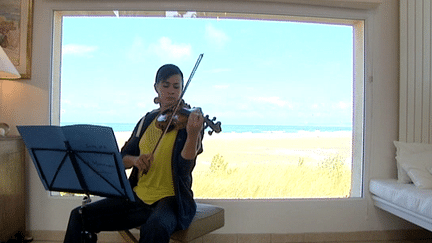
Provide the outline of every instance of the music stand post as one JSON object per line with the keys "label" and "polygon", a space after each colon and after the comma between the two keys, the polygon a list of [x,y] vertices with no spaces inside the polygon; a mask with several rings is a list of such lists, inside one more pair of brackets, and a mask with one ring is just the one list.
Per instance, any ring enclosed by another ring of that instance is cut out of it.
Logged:
{"label": "music stand post", "polygon": [[87,231],[86,228],[85,218],[84,216],[85,208],[87,204],[91,203],[91,199],[89,194],[88,194],[83,197],[82,204],[79,210],[79,212],[81,216],[82,223],[81,240],[82,243],[87,243],[97,242],[97,237],[96,233]]}
{"label": "music stand post", "polygon": [[83,221],[82,242],[87,242],[87,240],[94,242],[97,238],[96,234],[87,232],[84,221],[85,215],[85,206],[91,202],[90,194],[105,197],[114,197],[123,198],[127,200],[135,201],[132,189],[127,179],[122,160],[112,128],[103,126],[85,125],[74,125],[70,126],[17,126],[36,168],[40,178],[46,190],[53,191],[76,193],[85,194],[81,205],[80,212]]}
{"label": "music stand post", "polygon": [[88,188],[86,184],[80,168],[78,164],[76,159],[77,155],[72,149],[69,142],[65,141],[66,152],[68,156],[69,156],[80,183],[86,195],[83,198],[81,206],[79,210],[79,212],[81,216],[82,223],[81,240],[82,243],[93,242],[97,242],[97,236],[95,233],[87,231],[86,226],[84,214],[85,208],[87,204],[91,203],[91,198],[89,193],[88,192]]}

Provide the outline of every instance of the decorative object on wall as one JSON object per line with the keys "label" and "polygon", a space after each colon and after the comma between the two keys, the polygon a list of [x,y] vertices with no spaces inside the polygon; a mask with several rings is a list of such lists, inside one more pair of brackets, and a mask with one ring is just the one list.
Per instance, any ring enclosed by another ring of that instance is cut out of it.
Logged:
{"label": "decorative object on wall", "polygon": [[5,52],[3,50],[1,46],[0,49],[0,78],[3,79],[17,79],[21,77],[19,73],[15,67],[9,59]]}
{"label": "decorative object on wall", "polygon": [[[33,0],[2,0],[0,3],[0,45],[20,74],[22,79],[27,79],[31,78],[31,62],[32,40]],[[0,77],[0,79],[10,79],[7,77]]]}

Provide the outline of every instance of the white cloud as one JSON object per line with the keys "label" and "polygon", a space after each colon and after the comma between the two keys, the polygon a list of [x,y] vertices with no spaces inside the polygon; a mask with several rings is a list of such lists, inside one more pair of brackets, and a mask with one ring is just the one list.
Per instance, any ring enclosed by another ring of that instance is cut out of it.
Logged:
{"label": "white cloud", "polygon": [[311,108],[316,109],[323,109],[328,107],[328,105],[324,103],[315,103],[311,105]]}
{"label": "white cloud", "polygon": [[62,47],[62,54],[66,55],[68,54],[77,55],[81,56],[88,55],[93,52],[97,50],[99,48],[96,46],[92,46],[73,44],[67,44]]}
{"label": "white cloud", "polygon": [[213,85],[213,88],[220,89],[227,89],[231,86],[229,84],[225,84],[223,85]]}
{"label": "white cloud", "polygon": [[146,51],[143,39],[139,37],[136,37],[133,41],[132,45],[128,52],[127,53],[129,59],[133,61],[141,61],[144,59]]}
{"label": "white cloud", "polygon": [[311,108],[316,109],[338,109],[343,110],[350,109],[352,106],[352,104],[348,102],[339,101],[341,102],[333,103],[315,103],[311,105]]}
{"label": "white cloud", "polygon": [[214,69],[209,70],[206,72],[211,73],[220,73],[232,71],[231,70],[230,68],[216,68]]}
{"label": "white cloud", "polygon": [[100,110],[96,111],[96,114],[101,115],[105,115],[114,116],[119,114],[119,110],[110,109],[108,110]]}
{"label": "white cloud", "polygon": [[173,43],[171,39],[166,37],[161,37],[156,44],[151,44],[148,49],[152,51],[162,59],[171,59],[178,60],[187,57],[191,56],[192,50],[192,48],[190,44],[177,44]]}
{"label": "white cloud", "polygon": [[206,24],[205,35],[205,36],[208,42],[217,46],[217,47],[221,47],[225,45],[229,40],[230,39],[226,33],[221,30],[215,28],[212,24],[208,24],[207,26]]}
{"label": "white cloud", "polygon": [[100,108],[100,107],[99,103],[95,102],[87,102],[85,103],[73,103],[73,107],[74,106],[78,108],[89,109],[95,109]]}
{"label": "white cloud", "polygon": [[148,106],[148,102],[139,102],[135,105],[139,108],[147,108]]}
{"label": "white cloud", "polygon": [[254,98],[254,100],[263,103],[265,103],[278,106],[281,107],[287,107],[291,109],[293,108],[293,105],[290,103],[281,99],[280,97],[274,96],[272,97],[260,97]]}
{"label": "white cloud", "polygon": [[68,104],[68,105],[72,104],[72,101],[69,99],[63,98],[62,101],[63,104]]}
{"label": "white cloud", "polygon": [[342,101],[338,102],[335,106],[336,108],[343,109],[348,109],[352,107],[352,104],[347,102],[343,102]]}
{"label": "white cloud", "polygon": [[101,107],[97,101],[92,102],[88,102],[82,101],[83,102],[78,101],[79,97],[73,97],[74,101],[72,103],[71,99],[66,99],[62,100],[62,105],[64,105],[65,109],[68,108],[88,109],[93,109]]}

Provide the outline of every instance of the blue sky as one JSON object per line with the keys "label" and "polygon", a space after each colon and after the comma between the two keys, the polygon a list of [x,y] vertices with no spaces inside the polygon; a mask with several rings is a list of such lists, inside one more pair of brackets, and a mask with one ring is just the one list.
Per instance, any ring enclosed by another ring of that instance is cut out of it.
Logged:
{"label": "blue sky", "polygon": [[61,122],[96,123],[134,123],[148,111],[158,107],[152,102],[156,94],[153,88],[155,73],[160,66],[166,63],[176,64],[182,69],[186,81],[200,53],[204,53],[204,57],[184,97],[185,101],[193,106],[202,107],[204,113],[218,118],[223,124],[238,125],[351,125],[352,112],[353,62],[353,30],[352,26],[274,21],[253,21],[220,19],[101,17],[90,18],[66,17],[63,21],[61,96]]}

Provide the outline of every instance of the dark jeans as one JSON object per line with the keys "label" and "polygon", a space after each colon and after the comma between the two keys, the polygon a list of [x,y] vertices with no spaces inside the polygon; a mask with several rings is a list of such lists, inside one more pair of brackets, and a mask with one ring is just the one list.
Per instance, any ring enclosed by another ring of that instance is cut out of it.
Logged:
{"label": "dark jeans", "polygon": [[[86,205],[83,212],[84,218],[85,230],[91,232],[97,233],[101,231],[117,231],[140,227],[140,243],[150,243],[154,242],[160,243],[164,242],[168,243],[172,234],[176,230],[177,222],[177,218],[176,213],[177,205],[175,197],[167,197],[151,205],[146,204],[136,197],[136,201],[132,202],[121,199],[109,198],[94,202]],[[79,211],[80,207],[76,207],[71,213],[64,242],[67,243],[77,243],[81,242],[81,236],[83,221]]]}

